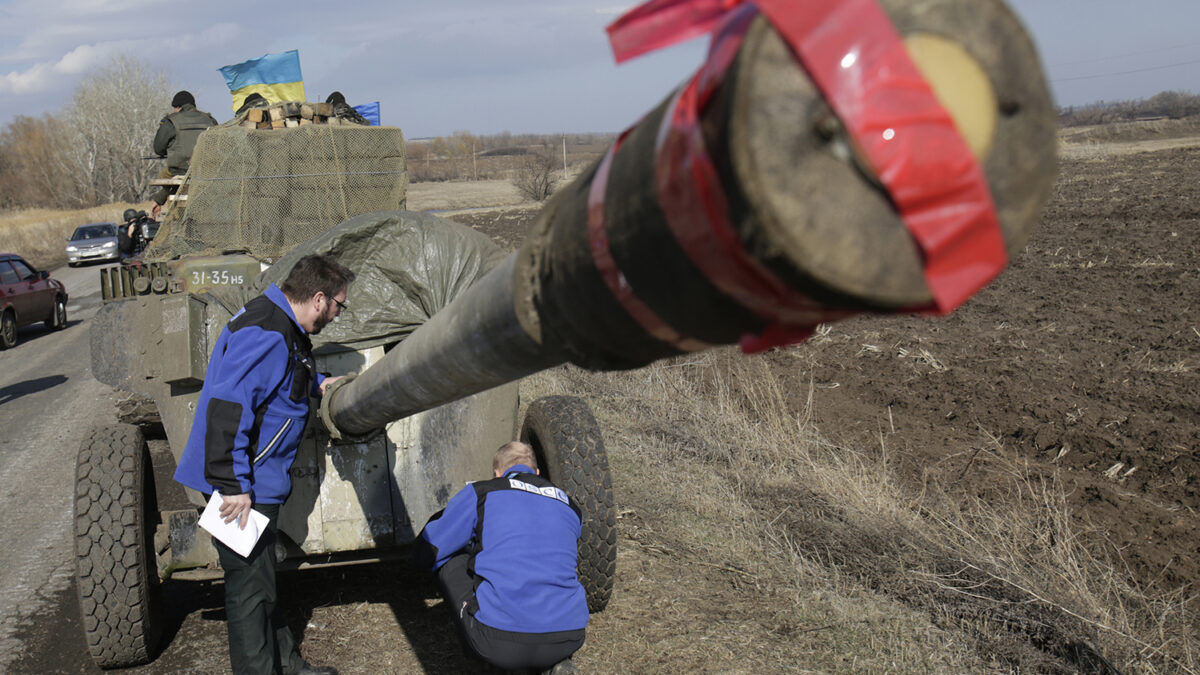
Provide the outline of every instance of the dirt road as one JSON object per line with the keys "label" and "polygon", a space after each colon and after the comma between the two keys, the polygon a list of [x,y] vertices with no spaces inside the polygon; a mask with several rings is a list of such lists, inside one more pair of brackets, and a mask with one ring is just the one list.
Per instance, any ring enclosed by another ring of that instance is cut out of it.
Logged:
{"label": "dirt road", "polygon": [[7,671],[23,650],[18,629],[55,611],[70,585],[73,572],[71,526],[75,454],[90,424],[114,419],[112,390],[94,380],[89,371],[88,321],[100,306],[98,267],[54,269],[52,276],[64,282],[69,294],[67,330],[54,333],[40,326],[21,328],[17,347],[0,353],[0,486],[0,510],[5,524],[0,529],[0,635],[0,671]]}

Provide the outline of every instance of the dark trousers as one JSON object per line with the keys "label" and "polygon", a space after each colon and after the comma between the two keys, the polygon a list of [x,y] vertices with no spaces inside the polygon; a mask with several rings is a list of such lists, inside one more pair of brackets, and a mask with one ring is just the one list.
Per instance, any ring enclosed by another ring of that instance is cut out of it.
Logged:
{"label": "dark trousers", "polygon": [[283,618],[277,599],[274,544],[276,540],[277,522],[280,504],[254,504],[254,509],[268,516],[270,523],[248,558],[244,558],[214,538],[220,562],[225,574],[225,604],[231,665],[234,675],[267,675],[298,672],[303,663],[291,632]]}
{"label": "dark trousers", "polygon": [[469,569],[469,555],[460,554],[453,557],[437,571],[437,578],[442,592],[453,611],[460,637],[468,648],[485,661],[503,669],[548,668],[574,654],[584,643],[585,633],[584,629],[544,633],[522,633],[496,629],[477,621],[467,609],[475,593],[476,581]]}

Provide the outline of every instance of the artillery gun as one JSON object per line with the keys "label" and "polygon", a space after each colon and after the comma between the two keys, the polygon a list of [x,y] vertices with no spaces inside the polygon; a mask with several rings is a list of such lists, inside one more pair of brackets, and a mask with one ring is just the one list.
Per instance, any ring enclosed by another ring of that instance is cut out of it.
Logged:
{"label": "artillery gun", "polygon": [[[247,118],[201,134],[183,190],[187,206],[174,208],[144,259],[101,274],[105,305],[92,326],[93,371],[98,380],[151,400],[175,459],[182,453],[212,344],[233,312],[306,253],[333,253],[359,274],[346,302],[352,310],[315,340],[318,371],[349,376],[330,387],[295,462],[293,492],[281,510],[277,555],[282,568],[348,564],[398,556],[463,482],[487,475],[490,452],[515,436],[532,443],[547,474],[579,502],[585,515],[579,573],[594,612],[610,599],[615,569],[615,509],[604,443],[585,401],[564,396],[533,401],[518,426],[518,380],[561,362],[598,370],[634,368],[675,355],[735,342],[748,352],[796,342],[819,323],[863,312],[947,311],[984,283],[1023,245],[1053,182],[1055,115],[1035,52],[1019,23],[1000,1],[846,2],[880,8],[940,106],[920,119],[958,130],[955,181],[986,186],[991,258],[930,245],[912,223],[895,165],[881,164],[837,87],[815,75],[820,59],[772,13],[780,1],[736,9],[722,25],[706,66],[622,136],[609,153],[546,203],[521,249],[506,256],[477,233],[428,215],[405,212],[404,139],[399,129],[322,124],[312,104],[284,105],[304,122],[266,130]],[[142,430],[126,424],[96,430],[80,450],[76,492],[77,585],[90,649],[101,667],[126,666],[151,659],[159,630],[159,580],[216,575],[216,552],[198,524],[199,494],[184,508],[161,509],[157,497],[175,486],[155,485]],[[912,121],[859,91],[861,108],[883,107],[881,138],[905,140]],[[961,296],[947,301],[932,261],[949,262]],[[842,55],[839,68],[852,74],[876,57],[853,49]],[[929,201],[956,215],[963,203],[936,184]],[[935,148],[907,145],[898,154],[902,164]]]}
{"label": "artillery gun", "polygon": [[[162,430],[177,462],[183,451],[213,343],[232,314],[277,270],[291,269],[286,254],[325,234],[369,239],[373,252],[338,251],[339,258],[358,270],[360,279],[344,318],[315,338],[317,369],[335,375],[351,374],[369,366],[449,298],[502,256],[484,235],[430,216],[406,213],[406,150],[401,129],[341,124],[320,114],[323,104],[283,104],[261,112],[294,122],[260,130],[246,115],[201,134],[182,190],[153,244],[140,259],[101,271],[104,304],[92,326],[93,373],[100,381],[134,394],[121,408],[125,423],[93,430],[78,454],[76,493],[76,558],[80,605],[92,657],[105,668],[148,661],[161,629],[161,580],[219,578],[220,572],[210,535],[197,527],[201,497],[168,480],[156,483],[143,427]],[[421,527],[465,482],[489,475],[493,450],[519,435],[537,447],[545,469],[587,507],[589,531],[580,569],[594,610],[602,608],[611,593],[615,556],[614,509],[602,439],[584,401],[563,397],[534,401],[518,426],[518,386],[514,383],[390,424],[371,435],[330,444],[328,433],[316,428],[306,436],[293,469],[293,492],[281,512],[277,553],[281,569],[383,560],[403,554]],[[387,210],[386,218],[364,217],[359,214]],[[392,300],[392,292],[418,301]],[[388,276],[406,279],[390,285]]]}

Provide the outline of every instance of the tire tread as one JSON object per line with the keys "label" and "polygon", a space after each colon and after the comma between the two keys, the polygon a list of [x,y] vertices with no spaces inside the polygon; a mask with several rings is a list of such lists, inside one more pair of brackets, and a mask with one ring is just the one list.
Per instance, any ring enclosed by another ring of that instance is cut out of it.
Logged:
{"label": "tire tread", "polygon": [[140,429],[131,425],[118,425],[95,429],[81,447],[77,458],[75,492],[75,541],[76,585],[87,642],[94,661],[102,668],[125,667],[143,664],[151,660],[158,630],[157,571],[149,564],[144,548],[153,544],[147,534],[143,504],[147,494],[145,463],[148,459],[146,443]]}

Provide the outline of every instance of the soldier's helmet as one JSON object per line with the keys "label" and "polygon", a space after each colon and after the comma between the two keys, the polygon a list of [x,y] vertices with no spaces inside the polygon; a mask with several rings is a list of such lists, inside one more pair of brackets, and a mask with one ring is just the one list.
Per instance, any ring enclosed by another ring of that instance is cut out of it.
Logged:
{"label": "soldier's helmet", "polygon": [[133,209],[126,209],[123,214],[123,221],[128,222],[138,217],[138,212]]}

